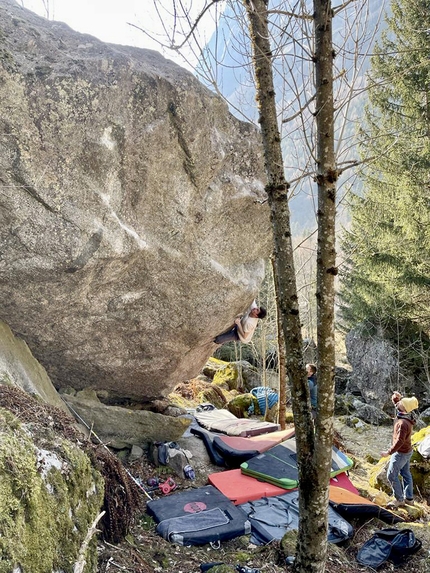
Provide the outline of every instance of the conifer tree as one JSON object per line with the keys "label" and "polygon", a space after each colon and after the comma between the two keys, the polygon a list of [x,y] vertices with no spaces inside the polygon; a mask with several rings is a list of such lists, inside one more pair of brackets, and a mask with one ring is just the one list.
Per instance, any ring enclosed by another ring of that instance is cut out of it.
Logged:
{"label": "conifer tree", "polygon": [[430,294],[430,60],[430,0],[393,0],[391,6],[392,15],[386,19],[388,26],[375,50],[369,77],[369,104],[361,136],[363,158],[369,162],[364,177],[364,194],[354,198],[351,205],[352,219],[350,230],[345,235],[343,244],[346,260],[341,291],[342,315],[345,326],[350,327],[365,319],[380,321],[413,321],[426,332],[430,326],[430,308],[428,303]]}

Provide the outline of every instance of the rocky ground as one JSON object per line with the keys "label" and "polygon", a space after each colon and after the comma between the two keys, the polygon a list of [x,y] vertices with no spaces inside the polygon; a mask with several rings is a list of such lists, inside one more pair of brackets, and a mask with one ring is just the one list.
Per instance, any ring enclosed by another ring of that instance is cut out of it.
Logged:
{"label": "rocky ground", "polygon": [[[138,515],[134,526],[125,540],[117,546],[99,541],[99,573],[122,571],[133,573],[147,573],[155,571],[170,573],[196,573],[200,571],[200,563],[221,562],[232,566],[231,571],[238,565],[246,565],[263,573],[273,573],[291,570],[285,563],[285,556],[277,542],[265,547],[250,546],[248,537],[242,537],[222,544],[218,550],[209,546],[187,548],[173,545],[156,535],[154,522],[144,513],[145,501]],[[335,423],[336,432],[342,448],[354,459],[355,464],[350,473],[350,478],[359,490],[372,498],[372,493],[368,489],[367,475],[373,459],[378,459],[380,451],[390,443],[391,435],[391,428],[366,426],[358,431],[345,425],[339,418]],[[354,537],[342,548],[329,543],[329,554],[326,566],[326,573],[357,573],[369,570],[359,565],[356,560],[356,554],[361,545],[370,538],[376,529],[387,527],[385,523],[374,518],[368,521],[358,521],[353,524],[355,531]],[[421,499],[415,511],[399,510],[406,523],[395,526],[411,528],[423,544],[423,548],[398,570],[408,573],[428,573],[430,569],[430,533],[429,529],[430,511],[427,501]],[[178,492],[188,487],[206,485],[207,481],[207,473],[221,469],[210,466],[206,469],[202,463],[204,456],[195,458],[196,480],[191,484],[190,480],[174,478]],[[129,468],[130,473],[144,482],[149,478],[157,475],[162,479],[168,477],[145,458],[134,462]],[[378,570],[384,572],[394,570],[393,564],[386,564]]]}

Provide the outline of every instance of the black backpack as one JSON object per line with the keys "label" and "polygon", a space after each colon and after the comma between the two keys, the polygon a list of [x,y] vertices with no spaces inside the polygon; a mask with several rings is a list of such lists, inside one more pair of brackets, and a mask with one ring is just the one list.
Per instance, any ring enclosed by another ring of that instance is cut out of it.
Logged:
{"label": "black backpack", "polygon": [[409,557],[418,551],[422,545],[421,541],[417,539],[411,529],[405,529],[399,530],[395,528],[386,528],[381,530],[376,531],[372,537],[359,549],[356,559],[361,564],[375,569],[379,567],[387,561],[393,562],[394,567],[401,566]]}

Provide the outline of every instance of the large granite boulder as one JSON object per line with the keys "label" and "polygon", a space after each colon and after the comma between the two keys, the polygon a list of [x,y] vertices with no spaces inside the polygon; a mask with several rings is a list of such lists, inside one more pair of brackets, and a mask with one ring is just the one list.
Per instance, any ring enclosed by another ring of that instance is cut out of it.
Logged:
{"label": "large granite boulder", "polygon": [[10,0],[0,0],[0,82],[2,143],[0,150],[2,192],[0,202],[0,317],[25,340],[58,389],[67,386],[108,391],[112,397],[144,401],[167,395],[179,381],[195,376],[214,349],[211,339],[251,302],[262,279],[265,259],[271,249],[270,220],[264,198],[264,173],[260,141],[257,129],[230,116],[226,104],[200,84],[193,75],[153,51],[105,44],[92,37],[76,33],[62,23],[46,21]]}
{"label": "large granite boulder", "polygon": [[364,322],[348,332],[345,342],[348,360],[352,367],[352,371],[346,386],[347,391],[354,394],[361,393],[367,403],[378,408],[383,408],[392,415],[393,409],[391,401],[392,391],[397,390],[406,395],[416,395],[422,406],[429,402],[429,396],[425,360],[430,348],[428,338],[418,331],[413,324],[399,325],[394,324],[376,327],[369,322]]}

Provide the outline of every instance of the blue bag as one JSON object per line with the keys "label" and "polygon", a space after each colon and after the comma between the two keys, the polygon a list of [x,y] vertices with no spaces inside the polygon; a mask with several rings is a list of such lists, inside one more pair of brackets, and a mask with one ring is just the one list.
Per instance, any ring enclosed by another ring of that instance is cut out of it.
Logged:
{"label": "blue bag", "polygon": [[388,561],[392,562],[395,567],[401,566],[409,557],[418,551],[422,545],[421,541],[415,538],[414,532],[410,529],[405,529],[399,530],[395,528],[386,528],[375,532],[373,536],[359,549],[356,559],[362,565],[376,569]]}

